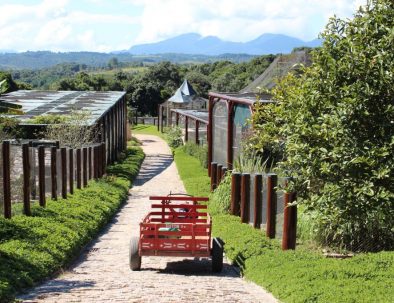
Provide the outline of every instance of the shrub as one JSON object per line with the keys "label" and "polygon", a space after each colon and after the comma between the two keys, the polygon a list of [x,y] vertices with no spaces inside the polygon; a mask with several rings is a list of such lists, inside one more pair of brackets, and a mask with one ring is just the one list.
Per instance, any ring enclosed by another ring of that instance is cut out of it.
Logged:
{"label": "shrub", "polygon": [[167,130],[166,138],[168,143],[171,148],[176,148],[182,145],[183,145],[183,136],[182,131],[180,127],[172,127]]}
{"label": "shrub", "polygon": [[196,158],[200,161],[202,167],[207,168],[208,166],[208,148],[206,145],[202,146],[191,142],[188,142],[182,147],[185,153]]}
{"label": "shrub", "polygon": [[297,191],[298,203],[306,205],[306,209],[315,212],[316,238],[320,243],[356,250],[377,250],[394,248],[394,189],[392,180],[394,175],[393,141],[394,99],[394,55],[393,50],[394,2],[390,0],[372,0],[358,11],[352,20],[331,19],[322,35],[324,42],[322,47],[313,53],[314,62],[310,68],[306,68],[300,78],[290,75],[281,82],[273,91],[276,103],[269,105],[258,104],[255,108],[253,119],[256,131],[253,141],[257,150],[270,149],[274,156],[282,156],[277,168],[284,175],[293,176],[290,186]]}
{"label": "shrub", "polygon": [[58,115],[46,115],[36,118],[36,121],[45,122],[48,124],[47,128],[41,135],[45,138],[50,140],[59,141],[62,146],[66,146],[72,148],[80,148],[85,145],[88,145],[97,141],[97,138],[99,130],[97,127],[90,125],[91,113],[87,111],[73,111],[65,117],[62,117]]}
{"label": "shrub", "polygon": [[230,208],[231,192],[231,173],[228,172],[224,177],[221,182],[220,184],[211,195],[210,200],[210,212],[218,214],[224,214],[229,213]]}

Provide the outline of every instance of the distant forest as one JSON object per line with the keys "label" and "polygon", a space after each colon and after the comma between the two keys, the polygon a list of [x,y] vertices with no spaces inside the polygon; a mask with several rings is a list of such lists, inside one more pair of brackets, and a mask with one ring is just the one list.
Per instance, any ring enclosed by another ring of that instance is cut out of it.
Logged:
{"label": "distant forest", "polygon": [[167,61],[151,64],[123,62],[112,56],[101,68],[78,63],[64,63],[47,68],[31,70],[31,69],[14,70],[9,73],[20,89],[80,90],[88,90],[103,91],[107,90],[126,91],[129,105],[137,108],[140,114],[155,115],[157,105],[168,99],[185,79],[188,79],[200,96],[207,97],[209,91],[230,92],[237,92],[246,86],[262,73],[271,63],[275,59],[275,55],[265,55],[251,58],[251,60],[238,63],[228,60],[223,60],[205,63],[174,63]]}
{"label": "distant forest", "polygon": [[91,67],[102,68],[106,66],[108,61],[112,58],[116,58],[119,62],[140,64],[153,63],[163,61],[168,61],[176,63],[200,62],[198,63],[212,62],[220,60],[228,60],[234,62],[239,62],[248,61],[256,56],[244,54],[225,54],[217,56],[178,54],[171,53],[155,55],[134,55],[127,53],[109,53],[87,52],[72,52],[58,53],[47,51],[37,51],[33,52],[30,51],[21,53],[0,53],[0,70],[40,69],[47,68],[60,64],[72,62],[78,64],[84,64]]}

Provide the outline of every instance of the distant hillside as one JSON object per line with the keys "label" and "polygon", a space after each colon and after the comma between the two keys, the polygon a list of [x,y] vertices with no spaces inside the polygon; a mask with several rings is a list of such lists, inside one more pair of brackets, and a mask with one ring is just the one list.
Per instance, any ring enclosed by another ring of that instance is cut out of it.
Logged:
{"label": "distant hillside", "polygon": [[297,38],[279,34],[264,34],[255,39],[245,43],[225,41],[213,36],[202,37],[201,35],[194,33],[188,33],[155,43],[136,45],[132,47],[128,50],[129,53],[138,55],[145,54],[179,53],[188,54],[219,55],[224,53],[258,55],[284,53],[290,53],[296,47],[316,47],[321,45],[321,41],[317,39],[307,42],[301,40]]}
{"label": "distant hillside", "polygon": [[127,53],[110,53],[84,52],[74,52],[58,53],[46,51],[41,51],[33,52],[32,51],[20,53],[8,53],[0,54],[0,70],[40,69],[47,68],[60,64],[68,63],[83,64],[92,67],[106,67],[110,59],[116,57],[119,62],[132,63],[151,63],[165,61],[170,61],[174,63],[181,63],[196,62],[201,63],[218,61],[223,60],[228,60],[236,63],[241,62],[248,61],[256,56],[244,54],[225,54],[218,56],[196,55],[186,54],[170,53],[155,55],[135,55]]}

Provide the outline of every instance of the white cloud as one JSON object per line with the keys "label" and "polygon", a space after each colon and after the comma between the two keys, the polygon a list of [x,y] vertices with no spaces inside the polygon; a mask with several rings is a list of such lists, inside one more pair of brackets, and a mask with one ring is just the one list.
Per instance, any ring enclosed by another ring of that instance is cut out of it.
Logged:
{"label": "white cloud", "polygon": [[[86,50],[111,51],[125,47],[125,42],[115,45],[111,43],[112,39],[106,41],[105,37],[100,37],[99,26],[108,25],[112,26],[116,25],[124,27],[133,26],[139,22],[138,17],[130,17],[124,14],[116,15],[92,13],[81,11],[68,11],[67,7],[69,0],[45,0],[36,5],[0,5],[0,49],[29,50],[50,50],[55,51]],[[100,44],[99,40],[107,42]],[[129,46],[130,40],[126,45]]]}
{"label": "white cloud", "polygon": [[363,4],[367,0],[333,0],[329,1],[311,0],[191,0],[128,0],[131,3],[143,6],[142,25],[142,30],[136,39],[136,43],[156,41],[186,32],[195,32],[205,35],[214,35],[233,41],[245,41],[255,38],[264,33],[281,33],[295,36],[307,40],[314,39],[323,28],[329,17],[335,14],[342,17],[350,17],[358,5]]}
{"label": "white cloud", "polygon": [[[315,38],[331,15],[336,14],[341,17],[350,17],[360,4],[364,4],[367,0],[332,0],[328,1],[312,0],[112,0],[111,5],[111,12],[97,13],[109,6],[107,0],[72,0],[43,0],[36,5],[0,4],[0,49],[69,51],[74,50],[91,50],[108,51],[128,48],[132,44],[157,41],[183,33],[196,32],[204,36],[213,35],[232,41],[245,41],[253,39],[264,33],[282,33],[308,40]],[[118,28],[140,30],[137,34],[127,36],[125,29],[120,35],[116,33]],[[135,14],[141,11],[139,16],[129,16],[128,12]],[[115,13],[117,6],[122,7]],[[96,10],[89,10],[93,5]]]}

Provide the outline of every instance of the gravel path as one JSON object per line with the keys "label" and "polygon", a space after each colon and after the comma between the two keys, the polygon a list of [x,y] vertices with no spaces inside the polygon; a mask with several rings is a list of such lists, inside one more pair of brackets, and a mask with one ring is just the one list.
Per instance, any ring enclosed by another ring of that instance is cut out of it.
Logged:
{"label": "gravel path", "polygon": [[170,191],[174,193],[186,192],[180,179],[167,144],[156,136],[142,135],[136,135],[143,143],[143,147],[146,157],[126,204],[106,229],[86,250],[72,267],[61,275],[35,288],[28,294],[17,298],[25,302],[161,302],[277,302],[275,298],[260,287],[241,278],[235,268],[227,263],[220,274],[212,274],[210,260],[206,259],[154,257],[142,257],[142,270],[138,272],[131,272],[128,265],[128,250],[130,236],[138,234],[138,224],[151,206],[147,196],[154,195],[167,195]]}

